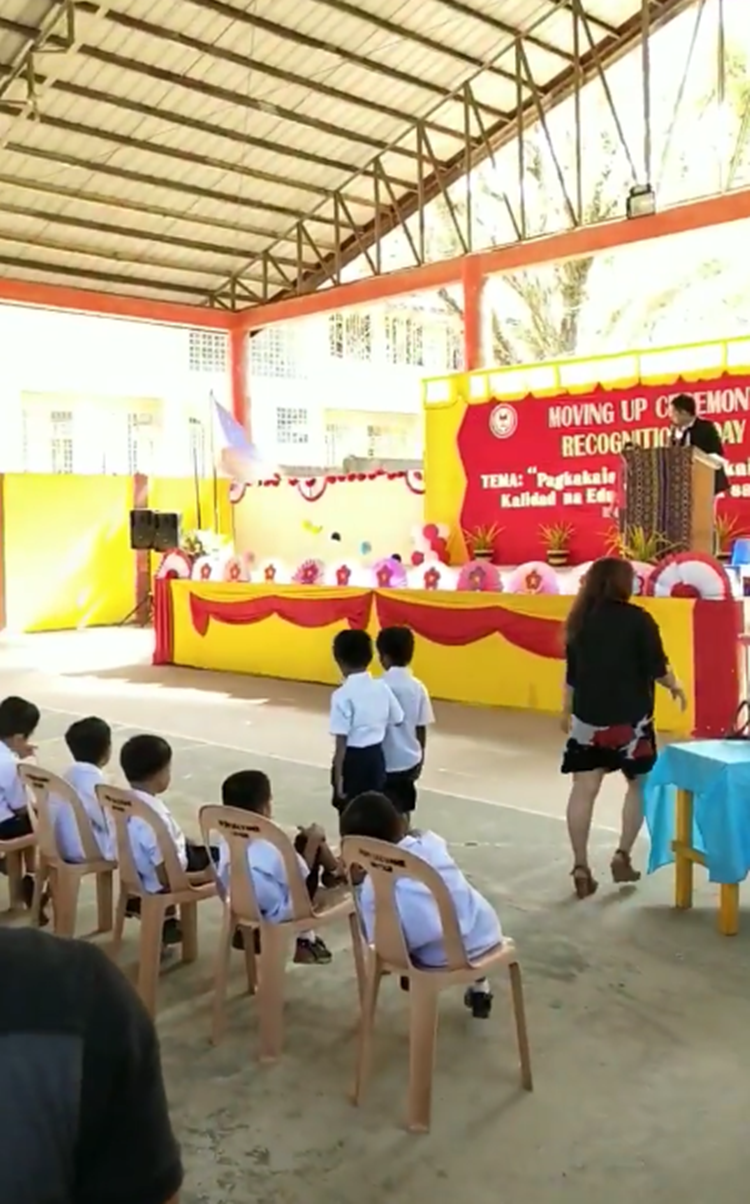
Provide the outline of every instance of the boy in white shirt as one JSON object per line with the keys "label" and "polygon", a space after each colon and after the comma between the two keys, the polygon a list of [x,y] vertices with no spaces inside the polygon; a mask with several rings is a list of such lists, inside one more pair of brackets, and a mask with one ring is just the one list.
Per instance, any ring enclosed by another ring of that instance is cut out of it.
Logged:
{"label": "boy in white shirt", "polygon": [[[0,703],[0,840],[13,840],[30,835],[33,831],[25,789],[18,772],[18,762],[33,756],[36,750],[31,741],[40,719],[39,709],[31,702],[16,696],[9,696]],[[23,902],[30,908],[34,891],[34,851],[32,847],[25,858],[27,871],[22,880]],[[6,872],[4,858],[0,863],[0,872]]]}
{"label": "boy in white shirt", "polygon": [[[291,918],[292,910],[291,892],[283,859],[277,848],[268,841],[255,839],[248,846],[247,857],[258,907],[263,918],[270,923],[281,923]],[[310,899],[314,900],[321,885],[334,886],[345,880],[338,861],[327,844],[324,831],[318,824],[300,829],[294,843],[300,875],[304,878]],[[222,804],[271,819],[273,810],[272,788],[269,777],[261,771],[247,770],[233,773],[222,783]],[[312,932],[299,935],[293,960],[300,964],[328,964],[333,957],[321,938]],[[227,845],[222,841],[217,872],[227,890],[229,883],[229,859]],[[242,948],[244,933],[239,929],[233,942],[235,948]],[[256,953],[260,953],[260,942],[256,932]]]}
{"label": "boy in white shirt", "polygon": [[[391,843],[423,860],[440,874],[452,898],[468,960],[477,959],[502,943],[503,937],[499,919],[491,904],[470,884],[450,854],[445,841],[435,833],[408,830],[407,820],[384,794],[371,792],[360,796],[347,806],[341,818],[341,835],[367,837]],[[427,887],[412,879],[398,879],[395,883],[395,903],[410,958],[416,964],[429,967],[440,967],[446,964],[443,935],[437,903]],[[480,979],[466,990],[464,1001],[475,1018],[487,1018],[491,1013],[492,996],[487,979]],[[375,922],[375,894],[370,878],[365,878],[359,897],[359,908],[368,941],[373,941]],[[408,986],[407,978],[401,984]]]}
{"label": "boy in white shirt", "polygon": [[[92,716],[75,721],[65,733],[65,741],[74,762],[62,776],[78,795],[90,821],[95,839],[103,859],[113,861],[117,858],[116,839],[113,819],[103,809],[96,796],[95,787],[105,782],[103,771],[111,759],[112,747],[111,727],[104,720]],[[54,825],[57,845],[64,860],[72,865],[84,861],[84,852],[72,807],[64,799],[53,799],[52,804]]]}
{"label": "boy in white shirt", "polygon": [[374,679],[368,670],[373,658],[372,639],[364,630],[343,630],[333,640],[333,656],[345,681],[332,694],[330,713],[330,730],[335,742],[332,771],[333,805],[341,813],[347,802],[366,791],[380,791],[385,787],[386,771],[383,744],[389,727],[404,722],[404,713],[393,693],[382,679]]}
{"label": "boy in white shirt", "polygon": [[[180,865],[189,873],[208,872],[210,864],[209,854],[205,846],[188,839],[159,795],[168,790],[171,780],[172,750],[167,741],[158,736],[145,734],[132,737],[123,746],[120,753],[121,769],[133,793],[162,819],[174,843]],[[133,859],[143,888],[147,893],[157,893],[169,887],[158,842],[152,827],[139,817],[129,820],[129,837]],[[164,944],[173,944],[182,940],[178,921],[171,916],[165,922],[163,934]],[[130,916],[139,915],[139,899],[130,899],[126,913]],[[218,863],[220,850],[216,847],[211,849],[210,858]]]}
{"label": "boy in white shirt", "polygon": [[414,637],[410,628],[395,626],[381,629],[375,642],[384,673],[383,678],[395,696],[404,713],[404,720],[400,725],[388,727],[383,747],[386,766],[386,782],[384,791],[401,813],[410,814],[415,810],[417,797],[415,784],[422,772],[426,748],[427,727],[434,722],[434,715],[429,695],[423,683],[414,676],[410,668],[414,653]]}

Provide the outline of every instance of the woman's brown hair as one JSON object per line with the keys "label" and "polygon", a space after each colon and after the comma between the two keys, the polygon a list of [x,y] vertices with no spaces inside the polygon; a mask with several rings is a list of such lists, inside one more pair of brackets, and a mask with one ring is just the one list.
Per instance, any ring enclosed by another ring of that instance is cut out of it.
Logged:
{"label": "woman's brown hair", "polygon": [[604,557],[593,562],[582,581],[578,594],[569,613],[566,625],[566,639],[569,643],[582,629],[588,617],[603,604],[609,602],[627,603],[632,596],[634,583],[634,572],[630,561],[616,557]]}

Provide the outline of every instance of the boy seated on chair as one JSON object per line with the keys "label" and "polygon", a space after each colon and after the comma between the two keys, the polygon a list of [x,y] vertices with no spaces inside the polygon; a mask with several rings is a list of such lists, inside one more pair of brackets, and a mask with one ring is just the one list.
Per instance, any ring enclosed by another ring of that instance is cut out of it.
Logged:
{"label": "boy seated on chair", "polygon": [[[29,836],[34,832],[28,810],[26,791],[18,772],[18,763],[33,756],[36,750],[31,741],[40,720],[40,711],[33,703],[16,696],[9,696],[0,703],[0,841],[10,841]],[[22,880],[23,901],[27,907],[31,907],[34,890],[34,849],[30,848],[24,856],[27,870]],[[7,872],[4,859],[0,863],[0,871]]]}
{"label": "boy seated on chair", "polygon": [[[64,739],[74,763],[61,775],[77,794],[90,821],[94,837],[102,858],[108,861],[116,861],[117,855],[114,821],[103,809],[95,793],[96,786],[105,783],[103,771],[111,759],[112,749],[112,734],[110,726],[103,719],[91,716],[77,720],[67,729]],[[85,860],[78,827],[72,807],[64,799],[54,798],[53,803],[53,820],[57,847],[65,862],[77,865]]]}
{"label": "boy seated on chair", "polygon": [[[248,845],[247,858],[257,904],[262,918],[269,923],[281,923],[292,918],[292,899],[284,861],[278,849],[267,840],[253,840]],[[323,829],[317,823],[300,829],[293,843],[300,872],[305,881],[310,900],[314,902],[320,886],[333,887],[344,880],[339,863],[327,843]],[[273,807],[271,783],[267,775],[259,770],[235,771],[222,784],[222,804],[271,819]],[[300,964],[328,964],[333,956],[321,938],[312,932],[299,935],[293,960]],[[219,877],[227,889],[229,882],[229,857],[227,845],[222,841],[218,866]],[[241,929],[236,932],[233,945],[242,949],[244,935]],[[261,950],[256,940],[256,953]]]}
{"label": "boy seated on chair", "polygon": [[[443,838],[431,831],[408,830],[408,820],[383,793],[369,792],[356,797],[346,808],[341,819],[341,836],[366,837],[390,843],[419,858],[436,870],[445,884],[453,902],[467,958],[471,961],[480,957],[500,945],[503,939],[499,919],[493,907],[468,881],[450,854]],[[417,967],[441,967],[446,965],[443,932],[437,903],[427,886],[413,879],[401,878],[395,882],[395,905],[410,958]],[[491,1013],[492,996],[487,979],[481,978],[466,990],[464,1002],[475,1018],[487,1018]],[[368,941],[373,942],[375,925],[375,891],[368,876],[360,889],[359,908]],[[408,990],[408,979],[402,979],[402,986]]]}
{"label": "boy seated on chair", "polygon": [[[178,862],[187,873],[208,873],[211,860],[218,862],[220,850],[214,846],[209,853],[205,846],[188,839],[160,796],[168,789],[171,781],[172,747],[161,736],[143,734],[132,737],[123,746],[120,753],[121,768],[132,792],[159,816],[175,846]],[[160,847],[154,830],[145,820],[135,817],[128,822],[128,833],[133,860],[144,891],[153,894],[170,888]],[[163,938],[164,944],[178,943],[181,939],[181,930],[175,917],[168,917],[164,925]],[[130,899],[126,915],[139,915],[139,899]]]}

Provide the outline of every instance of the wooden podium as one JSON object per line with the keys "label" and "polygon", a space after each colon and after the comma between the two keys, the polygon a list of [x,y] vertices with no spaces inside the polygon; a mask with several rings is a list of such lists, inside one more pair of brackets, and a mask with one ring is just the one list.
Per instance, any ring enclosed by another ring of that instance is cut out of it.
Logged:
{"label": "wooden podium", "polygon": [[622,535],[637,528],[661,538],[665,552],[694,551],[712,555],[714,550],[714,477],[718,466],[712,458],[694,448],[674,446],[650,449],[635,446],[624,450],[624,501],[619,514],[619,528]]}

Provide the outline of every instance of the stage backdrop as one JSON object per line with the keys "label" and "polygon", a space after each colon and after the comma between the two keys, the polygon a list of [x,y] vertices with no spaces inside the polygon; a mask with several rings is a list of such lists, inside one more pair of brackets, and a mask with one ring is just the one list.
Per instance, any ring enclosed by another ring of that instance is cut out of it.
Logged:
{"label": "stage backdrop", "polygon": [[729,462],[731,492],[719,505],[734,525],[733,535],[750,534],[750,372],[724,371],[688,379],[673,375],[668,381],[617,383],[575,391],[561,391],[557,365],[540,366],[558,374],[544,390],[519,396],[502,390],[504,372],[457,375],[442,381],[442,397],[435,381],[425,383],[426,443],[426,521],[447,522],[453,530],[452,551],[456,559],[465,559],[465,534],[479,527],[496,527],[496,560],[507,565],[544,555],[543,527],[568,523],[572,529],[570,548],[572,562],[584,562],[604,553],[615,531],[614,507],[622,447],[629,441],[645,447],[658,447],[669,440],[669,399],[679,392],[690,392],[697,400],[699,411],[718,425]]}

